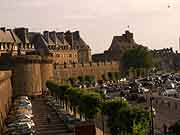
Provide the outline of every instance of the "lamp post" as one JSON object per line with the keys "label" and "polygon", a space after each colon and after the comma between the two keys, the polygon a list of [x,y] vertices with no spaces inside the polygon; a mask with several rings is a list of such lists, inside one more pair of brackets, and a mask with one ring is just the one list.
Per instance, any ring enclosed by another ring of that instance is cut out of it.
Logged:
{"label": "lamp post", "polygon": [[150,100],[150,105],[151,119],[151,135],[154,135],[154,121],[153,116],[154,118],[153,114],[154,116],[154,112],[152,104],[153,104],[153,99],[151,95]]}
{"label": "lamp post", "polygon": [[154,84],[153,82],[153,78],[151,79],[152,83],[151,85],[151,89],[150,93],[151,91],[150,96],[150,105],[151,119],[151,135],[154,135],[154,119],[155,113],[156,113],[154,108],[153,107],[153,97],[152,92]]}
{"label": "lamp post", "polygon": [[[104,123],[104,113],[102,111],[102,126],[103,130],[102,128],[103,132],[103,135],[104,135],[105,130],[104,132],[105,128]],[[103,93],[106,97],[107,90],[106,92],[106,88],[103,92]],[[103,97],[102,100],[103,104],[105,101],[105,97]]]}
{"label": "lamp post", "polygon": [[149,74],[149,72],[147,78],[147,79],[152,81],[152,84],[149,86],[151,86],[150,93],[150,112],[151,126],[151,135],[154,135],[154,121],[155,109],[153,107],[153,98],[152,94],[153,90],[152,92],[153,88],[153,78],[150,79]]}

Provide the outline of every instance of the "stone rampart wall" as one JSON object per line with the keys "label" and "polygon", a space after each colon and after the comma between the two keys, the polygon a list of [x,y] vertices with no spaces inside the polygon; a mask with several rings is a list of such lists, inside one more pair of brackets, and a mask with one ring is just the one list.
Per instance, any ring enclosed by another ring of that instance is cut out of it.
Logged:
{"label": "stone rampart wall", "polygon": [[[153,99],[153,106],[155,109],[156,110],[155,123],[154,122],[155,128],[163,129],[161,128],[163,128],[163,124],[166,124],[168,127],[173,124],[179,120],[180,120],[180,99],[168,97],[158,96],[154,96]],[[148,100],[149,106],[150,104],[149,100]]]}
{"label": "stone rampart wall", "polygon": [[41,95],[42,93],[41,76],[40,65],[39,63],[29,64],[25,64],[17,63],[14,68],[13,75],[13,96],[27,95],[30,96],[37,95]]}
{"label": "stone rampart wall", "polygon": [[40,66],[41,74],[41,78],[42,82],[41,80],[42,86],[42,90],[43,92],[46,88],[46,81],[49,80],[53,80],[54,79],[53,72],[53,64],[43,63],[45,64],[41,64]]}
{"label": "stone rampart wall", "polygon": [[11,71],[0,71],[0,131],[2,131],[3,124],[5,119],[6,119],[8,111],[8,109],[11,103],[12,95],[11,77]]}
{"label": "stone rampart wall", "polygon": [[45,84],[46,80],[49,80],[53,78],[53,70],[52,59],[51,59],[48,57],[42,57],[34,55],[27,56],[29,55],[26,56],[21,56],[13,57],[13,79],[13,96],[17,96],[22,95],[32,96],[41,95],[43,90],[44,88],[45,90]]}
{"label": "stone rampart wall", "polygon": [[63,64],[58,64],[54,65],[54,76],[56,80],[63,80],[71,77],[75,77],[89,75],[94,75],[98,81],[102,79],[102,75],[107,74],[109,72],[118,72],[120,71],[119,66],[119,64],[115,62],[108,62],[106,63],[96,63],[80,64],[73,64],[69,65]]}

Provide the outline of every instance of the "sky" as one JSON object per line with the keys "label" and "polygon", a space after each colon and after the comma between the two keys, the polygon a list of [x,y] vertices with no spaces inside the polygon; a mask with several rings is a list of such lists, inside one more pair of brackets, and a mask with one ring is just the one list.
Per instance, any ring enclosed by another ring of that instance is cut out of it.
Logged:
{"label": "sky", "polygon": [[[82,37],[90,46],[93,54],[96,53],[100,53],[108,49],[114,36],[123,34],[125,30],[129,29],[134,35],[135,41],[140,44],[147,46],[151,49],[156,49],[172,47],[176,50],[179,48],[180,24],[180,1],[178,0],[0,0],[0,26],[4,26],[9,28],[20,27],[28,27],[30,31],[36,31],[53,30],[60,31],[73,30],[71,31],[79,30]],[[130,28],[127,28],[129,24]]]}

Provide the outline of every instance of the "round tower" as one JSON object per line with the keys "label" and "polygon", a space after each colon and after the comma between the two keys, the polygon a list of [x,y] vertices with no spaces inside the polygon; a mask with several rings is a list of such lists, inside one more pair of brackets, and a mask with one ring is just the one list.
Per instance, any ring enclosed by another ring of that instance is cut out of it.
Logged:
{"label": "round tower", "polygon": [[42,57],[41,66],[40,64],[41,74],[41,78],[42,82],[41,80],[42,86],[42,91],[43,93],[46,89],[46,81],[49,80],[53,80],[53,73],[54,75],[53,68],[54,68],[52,62],[53,64],[53,59],[49,57],[44,57],[46,56]]}
{"label": "round tower", "polygon": [[24,56],[17,56],[12,58],[13,60],[13,75],[12,79],[13,91],[13,96],[25,95],[28,96],[34,96],[41,95],[42,93],[42,87],[41,70],[40,65],[41,61],[41,57],[39,56],[31,55],[28,55]]}

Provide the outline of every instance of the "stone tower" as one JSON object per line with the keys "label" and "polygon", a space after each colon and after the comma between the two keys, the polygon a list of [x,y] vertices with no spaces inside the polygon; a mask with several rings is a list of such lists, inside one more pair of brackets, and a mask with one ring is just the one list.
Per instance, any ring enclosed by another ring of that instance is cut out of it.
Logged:
{"label": "stone tower", "polygon": [[42,58],[41,56],[35,55],[27,55],[25,56],[17,56],[12,58],[13,64],[13,74],[12,78],[13,92],[13,96],[25,95],[29,96],[33,96],[42,95],[44,89],[45,91],[45,84],[47,80],[53,79],[53,67],[51,63],[53,62],[47,58]]}

